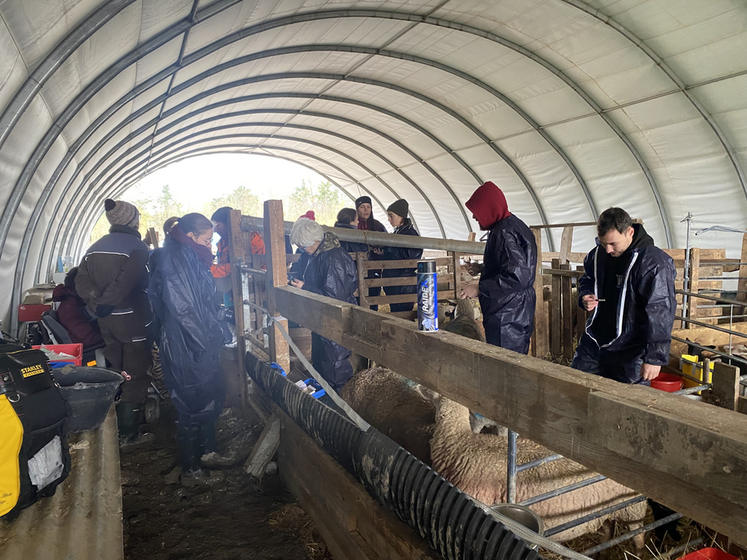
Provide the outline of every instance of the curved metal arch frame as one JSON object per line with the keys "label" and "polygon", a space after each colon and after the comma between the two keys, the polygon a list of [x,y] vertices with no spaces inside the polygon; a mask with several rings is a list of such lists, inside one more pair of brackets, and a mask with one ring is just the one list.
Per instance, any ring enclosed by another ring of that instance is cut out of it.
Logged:
{"label": "curved metal arch frame", "polygon": [[[386,139],[405,151],[417,162],[424,166],[442,185],[447,186],[445,180],[426,162],[405,145],[399,141],[374,127],[339,116],[316,112],[301,110],[270,109],[242,111],[241,113],[256,112],[291,114],[303,114],[311,116],[337,120],[366,129]],[[161,96],[128,117],[116,128],[112,129],[80,163],[66,185],[55,206],[54,214],[59,211],[63,198],[71,188],[72,184],[96,151],[114,135],[122,127],[161,103]],[[403,121],[419,130],[419,125],[383,108],[363,102],[327,96],[327,99],[359,105],[373,111],[381,112]],[[194,114],[227,105],[239,103],[243,101],[266,98],[266,94],[227,99],[204,107],[195,112],[184,116],[183,119],[191,118]],[[45,201],[51,196],[51,192],[57,181],[64,171],[61,167],[66,166],[76,153],[72,153],[64,159],[53,174],[42,196]],[[169,111],[169,115],[183,108],[187,108],[195,101],[205,97],[210,94],[203,93],[195,97],[192,102],[185,102]],[[317,98],[316,94],[304,94],[292,92],[286,95],[292,97]],[[153,119],[135,131],[140,134],[146,127],[152,127],[157,119]],[[57,246],[57,240],[60,233],[58,228],[53,244],[53,250],[50,254],[50,260]],[[52,224],[48,222],[45,237],[49,237]],[[96,164],[94,171],[106,160],[107,155]],[[70,205],[64,212],[63,222],[71,209]],[[86,139],[93,135],[94,129],[85,133]],[[471,224],[465,214],[465,222],[471,231]],[[97,129],[104,121],[96,121],[91,127],[95,124]],[[177,122],[164,126],[163,131],[167,130]],[[449,149],[442,145],[437,138],[432,139],[445,149]],[[75,142],[74,148],[79,149],[82,143]],[[32,220],[35,229],[38,220]],[[279,98],[286,94],[276,93]],[[92,174],[89,170],[87,177]],[[427,131],[422,132],[429,135]]]}
{"label": "curved metal arch frame", "polygon": [[[486,83],[460,70],[442,63],[422,57],[396,51],[350,45],[325,45],[307,44],[280,48],[254,53],[233,59],[211,68],[210,75],[250,62],[270,57],[309,52],[343,52],[357,54],[365,54],[408,61],[439,70],[459,78],[480,88],[497,98],[515,112],[538,134],[545,140],[548,144],[563,160],[571,171],[578,182],[589,206],[592,216],[596,219],[599,213],[588,186],[575,165],[566,153],[538,123],[514,102],[505,95]],[[203,79],[203,73],[179,85],[181,90],[186,84],[193,85]],[[482,140],[487,144],[492,146],[496,143],[483,134]],[[414,90],[403,89],[395,89],[410,96]],[[454,118],[459,114],[454,111],[449,115]],[[346,76],[346,80],[355,78]],[[439,109],[444,110],[442,105]]]}
{"label": "curved metal arch frame", "polygon": [[[353,177],[341,168],[315,155],[291,148],[275,146],[270,147],[266,146],[228,143],[229,144],[223,144],[207,146],[204,149],[234,148],[243,149],[251,148],[284,151],[315,160],[320,162],[334,169],[343,176],[347,177],[350,182],[356,185],[362,190],[370,195],[380,207],[385,208],[381,201],[364,186]],[[350,198],[355,200],[347,191],[335,182],[332,183]],[[186,153],[192,154],[200,152],[203,148],[197,148]],[[127,178],[123,177],[117,180],[121,183],[127,183]],[[183,152],[175,155],[180,158],[185,155]],[[88,215],[91,213],[90,212],[81,212],[81,216]],[[72,228],[68,227],[67,231],[74,231],[78,228]],[[202,142],[208,142],[211,140],[205,137]],[[136,170],[132,170],[130,175],[135,174]],[[112,187],[112,191],[120,187]],[[166,164],[165,161],[158,163]],[[147,160],[143,165],[147,165]],[[194,143],[199,144],[200,142]]]}
{"label": "curved metal arch frame", "polygon": [[714,133],[725,151],[736,173],[743,191],[747,197],[747,178],[736,153],[728,139],[718,124],[704,106],[689,90],[686,85],[673,69],[652,49],[646,45],[644,41],[639,38],[632,32],[613,18],[592,7],[580,0],[561,0],[564,2],[604,23],[620,34],[637,47],[658,66],[661,70],[674,84],[679,91],[694,107],[698,113],[702,116]]}
{"label": "curved metal arch frame", "polygon": [[[149,161],[157,161],[166,157],[173,151],[184,149],[202,142],[189,142],[185,145],[180,145],[193,138],[202,136],[204,132],[196,132],[185,137],[177,138],[172,142],[166,138],[152,145],[148,136],[118,156],[122,159],[147,143],[147,147],[120,164],[115,170],[110,169],[119,162],[114,160],[91,183],[88,200],[95,200],[97,194],[110,190],[107,183],[121,181],[123,176],[129,173],[128,166],[139,166],[137,160],[144,156],[148,157],[145,163],[146,169]],[[368,168],[356,159],[341,151],[307,139],[286,137],[280,139],[294,141],[311,145],[334,153],[357,165],[371,176],[375,178],[397,198],[401,198],[396,191],[389,186],[386,181],[377,176]],[[272,138],[273,136],[265,134],[234,134],[203,139],[204,142],[215,141],[233,138]],[[82,206],[86,205],[86,201],[82,200],[78,207],[77,217],[72,226],[73,232],[77,229],[84,214]],[[349,179],[370,194],[369,190],[364,188],[361,183],[350,174],[344,173]]]}

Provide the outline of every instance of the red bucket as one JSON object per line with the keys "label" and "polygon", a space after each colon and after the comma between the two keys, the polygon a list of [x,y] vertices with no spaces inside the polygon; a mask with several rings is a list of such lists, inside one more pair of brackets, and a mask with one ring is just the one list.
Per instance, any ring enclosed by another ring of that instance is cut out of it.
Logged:
{"label": "red bucket", "polygon": [[668,392],[674,392],[683,389],[683,382],[682,377],[674,374],[666,373],[659,373],[659,375],[650,382],[652,388]]}
{"label": "red bucket", "polygon": [[717,548],[703,548],[703,549],[689,553],[681,558],[680,560],[738,560],[738,558]]}

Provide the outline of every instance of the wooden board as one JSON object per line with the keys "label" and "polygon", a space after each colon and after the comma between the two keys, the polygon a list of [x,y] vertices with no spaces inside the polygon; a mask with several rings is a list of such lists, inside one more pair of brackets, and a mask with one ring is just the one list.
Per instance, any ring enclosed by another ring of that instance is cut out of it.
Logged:
{"label": "wooden board", "polygon": [[[287,284],[287,266],[285,250],[285,234],[283,226],[283,211],[282,200],[269,200],[264,202],[264,212],[266,256],[268,264],[267,271],[267,280],[268,286],[283,286]],[[290,371],[290,353],[288,345],[277,326],[270,324],[269,335],[270,353],[271,359],[279,364],[286,372]],[[287,320],[278,317],[277,307],[274,298],[275,290],[268,289],[268,311],[270,316],[278,320],[287,332]]]}
{"label": "wooden board", "polygon": [[[283,287],[277,289],[278,306],[289,318],[440,393],[553,450],[579,462],[740,541],[747,541],[747,458],[747,433],[743,418],[736,413],[645,387],[626,385],[481,343],[448,332],[420,333],[412,323],[313,294]],[[642,434],[652,439],[641,439]]]}
{"label": "wooden board", "polygon": [[[368,297],[366,301],[370,305],[378,305],[394,303],[399,303],[416,302],[418,297],[416,293],[414,294],[405,294],[385,296]],[[455,299],[456,295],[453,290],[443,291],[439,290],[437,295],[439,302],[448,299]]]}
{"label": "wooden board", "polygon": [[[739,277],[741,278],[738,282],[738,286],[737,301],[747,301],[747,265],[740,265],[738,269],[739,271]],[[747,234],[744,233],[741,251],[741,257],[739,262],[747,263]]]}
{"label": "wooden board", "polygon": [[[410,260],[369,260],[365,262],[364,267],[367,270],[395,269],[404,268],[409,268],[413,269],[417,268],[418,263],[427,259],[412,259]],[[451,259],[447,257],[441,257],[443,258],[429,259],[436,262],[436,266],[444,266],[450,263]]]}
{"label": "wooden board", "polygon": [[[244,326],[249,318],[244,316],[243,291],[240,267],[246,263],[247,258],[251,256],[247,249],[251,246],[249,238],[250,234],[241,231],[240,227],[241,221],[241,210],[230,210],[229,215],[228,231],[229,241],[229,255],[232,268],[230,274],[234,307],[235,324]],[[244,356],[246,352],[246,342],[243,332],[236,332],[237,341],[238,359],[237,368],[240,373],[244,371]],[[246,402],[246,383],[240,383],[240,397],[242,402]],[[241,327],[238,331],[242,331]]]}
{"label": "wooden board", "polygon": [[332,554],[337,560],[434,560],[438,557],[428,549],[426,543],[392,513],[384,508],[346,471],[314,443],[292,419],[275,407],[276,414],[280,416],[282,424],[281,442],[278,457],[280,474],[286,485],[297,498],[302,508],[308,513]]}
{"label": "wooden board", "polygon": [[713,363],[712,382],[710,401],[717,406],[733,411],[737,409],[737,400],[739,396],[740,379],[740,368],[720,362]]}
{"label": "wooden board", "polygon": [[537,262],[533,286],[535,293],[536,300],[535,305],[535,322],[531,345],[532,351],[532,355],[538,357],[544,357],[549,351],[549,338],[548,309],[544,301],[542,270],[542,254],[541,243],[542,231],[537,228],[533,228],[532,230],[537,248]]}
{"label": "wooden board", "polygon": [[255,478],[261,479],[265,472],[267,466],[271,461],[277,450],[280,444],[280,420],[274,412],[266,421],[264,428],[259,437],[250,455],[245,462],[243,469],[246,473]]}

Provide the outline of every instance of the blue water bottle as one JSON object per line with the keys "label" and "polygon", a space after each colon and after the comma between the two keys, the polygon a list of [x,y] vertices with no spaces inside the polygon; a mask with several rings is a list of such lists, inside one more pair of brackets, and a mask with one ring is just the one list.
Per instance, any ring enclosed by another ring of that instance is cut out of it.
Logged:
{"label": "blue water bottle", "polygon": [[417,273],[418,293],[418,330],[425,332],[434,332],[438,331],[437,281],[437,278],[435,261],[418,261]]}

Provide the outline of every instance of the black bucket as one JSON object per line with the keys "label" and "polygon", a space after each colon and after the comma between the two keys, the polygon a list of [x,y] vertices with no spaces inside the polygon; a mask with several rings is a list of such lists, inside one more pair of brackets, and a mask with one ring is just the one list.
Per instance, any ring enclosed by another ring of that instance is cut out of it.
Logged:
{"label": "black bucket", "polygon": [[124,380],[120,374],[112,370],[96,367],[81,367],[70,366],[54,371],[53,375],[60,386],[62,395],[69,403],[72,411],[70,420],[68,425],[71,432],[79,432],[96,429],[101,425],[110,407],[119,386]]}

